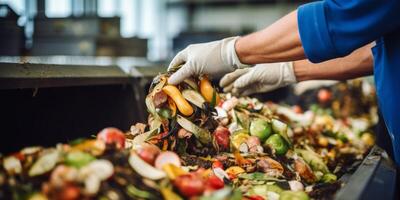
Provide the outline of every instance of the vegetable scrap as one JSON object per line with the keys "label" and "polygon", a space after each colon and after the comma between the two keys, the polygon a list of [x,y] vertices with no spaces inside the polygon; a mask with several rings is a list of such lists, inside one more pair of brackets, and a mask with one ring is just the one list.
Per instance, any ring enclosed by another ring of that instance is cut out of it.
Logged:
{"label": "vegetable scrap", "polygon": [[291,106],[269,102],[264,103],[249,97],[236,97],[229,94],[218,93],[206,76],[198,78],[191,78],[176,86],[167,84],[168,74],[162,74],[155,78],[146,97],[146,104],[149,114],[147,123],[136,123],[126,134],[115,128],[105,128],[98,133],[96,139],[81,140],[68,144],[59,144],[54,147],[29,147],[8,156],[0,157],[0,199],[28,199],[32,200],[59,199],[165,199],[169,200],[190,199],[208,200],[239,199],[253,200],[320,199],[330,199],[343,184],[340,180],[341,175],[352,171],[368,152],[374,143],[374,136],[372,128],[377,122],[377,110],[373,88],[368,91],[361,89],[365,82],[358,80],[347,84],[341,83],[329,88],[323,88],[314,96],[319,101],[312,101],[308,108],[303,105]]}

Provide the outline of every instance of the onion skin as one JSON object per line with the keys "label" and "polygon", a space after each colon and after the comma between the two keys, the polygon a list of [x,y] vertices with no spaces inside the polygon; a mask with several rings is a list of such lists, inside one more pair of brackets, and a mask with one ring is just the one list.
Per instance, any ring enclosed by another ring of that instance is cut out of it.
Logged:
{"label": "onion skin", "polygon": [[170,85],[166,85],[168,86],[163,87],[162,91],[168,95],[175,103],[180,113],[181,113],[186,116],[188,116],[192,115],[194,111],[192,107],[188,102],[182,95],[181,93],[176,86]]}

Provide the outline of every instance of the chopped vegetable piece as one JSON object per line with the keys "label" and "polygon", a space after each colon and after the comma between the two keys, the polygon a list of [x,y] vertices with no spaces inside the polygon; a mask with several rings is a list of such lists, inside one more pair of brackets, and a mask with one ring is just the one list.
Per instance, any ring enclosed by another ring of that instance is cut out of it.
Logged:
{"label": "chopped vegetable piece", "polygon": [[224,183],[220,178],[215,175],[210,176],[207,180],[207,187],[211,188],[215,190],[216,190],[220,189],[224,187]]}
{"label": "chopped vegetable piece", "polygon": [[160,150],[157,146],[150,144],[146,143],[142,143],[136,150],[136,152],[139,156],[141,158],[148,163],[152,165],[153,165],[155,160],[157,156],[160,152]]}
{"label": "chopped vegetable piece", "polygon": [[288,148],[288,146],[286,142],[281,135],[277,134],[274,134],[268,138],[265,143],[267,145],[273,148],[274,149],[276,154],[279,155],[283,155],[287,152]]}
{"label": "chopped vegetable piece", "polygon": [[163,178],[166,177],[166,174],[162,171],[155,168],[147,163],[139,157],[136,153],[132,152],[130,155],[129,159],[129,163],[132,168],[139,174],[144,177],[153,180],[158,180]]}
{"label": "chopped vegetable piece", "polygon": [[33,164],[28,173],[30,177],[31,176],[34,176],[41,175],[53,169],[57,163],[61,155],[59,151],[55,149],[51,149],[46,152]]}
{"label": "chopped vegetable piece", "polygon": [[331,173],[326,173],[328,174],[324,174],[322,177],[321,181],[325,183],[332,183],[336,181],[337,180],[337,176]]}
{"label": "chopped vegetable piece", "polygon": [[206,102],[202,95],[199,93],[193,90],[183,90],[182,93],[183,97],[190,102],[200,108],[203,108],[203,104]]}
{"label": "chopped vegetable piece", "polygon": [[328,168],[321,158],[320,159],[319,155],[314,152],[310,150],[299,149],[295,149],[295,152],[299,154],[311,167],[314,171],[320,171],[323,173],[329,173],[329,169]]}
{"label": "chopped vegetable piece", "polygon": [[209,104],[210,103],[213,101],[213,95],[214,97],[215,104],[213,105],[218,105],[220,100],[219,94],[218,94],[212,86],[209,80],[205,77],[203,77],[200,81],[200,90],[201,94]]}
{"label": "chopped vegetable piece", "polygon": [[272,131],[271,124],[266,121],[262,119],[256,119],[252,121],[250,127],[250,134],[259,138],[261,142],[264,142],[270,135]]}
{"label": "chopped vegetable piece", "polygon": [[209,131],[201,128],[196,125],[189,120],[179,115],[177,117],[177,123],[183,128],[192,133],[198,138],[201,143],[205,144],[209,144],[211,140],[211,136]]}
{"label": "chopped vegetable piece", "polygon": [[192,106],[188,103],[182,95],[181,93],[176,86],[170,85],[164,86],[162,90],[175,102],[175,103],[178,109],[183,115],[188,116],[192,115],[194,111],[193,110]]}
{"label": "chopped vegetable piece", "polygon": [[[131,198],[138,198],[151,199],[153,195],[147,191],[141,190],[136,187],[133,185],[129,185],[126,187],[127,193]],[[154,197],[153,198],[154,200]]]}
{"label": "chopped vegetable piece", "polygon": [[325,89],[320,89],[318,93],[318,99],[320,103],[326,103],[331,100],[332,96],[332,94],[329,90]]}
{"label": "chopped vegetable piece", "polygon": [[161,192],[165,200],[182,200],[182,199],[179,195],[172,191],[173,190],[167,187],[162,187],[161,190]]}
{"label": "chopped vegetable piece", "polygon": [[287,134],[288,129],[288,125],[276,119],[272,119],[272,128],[273,132],[278,134],[284,138],[286,140],[287,144],[291,145],[291,142]]}
{"label": "chopped vegetable piece", "polygon": [[232,134],[231,138],[231,142],[233,146],[234,149],[239,149],[239,148],[242,143],[246,143],[246,142],[250,136],[247,133],[243,132],[234,132],[236,133]]}
{"label": "chopped vegetable piece", "polygon": [[155,161],[155,167],[158,169],[163,169],[163,166],[167,164],[172,164],[178,167],[182,166],[181,165],[181,162],[179,156],[175,153],[171,151],[164,151],[166,152],[161,152],[157,157]]}
{"label": "chopped vegetable piece", "polygon": [[94,139],[90,139],[90,140],[81,141],[81,142],[72,146],[71,150],[74,151],[76,150],[86,152],[95,156],[97,156],[103,154],[103,153],[106,148],[105,144],[103,141]]}
{"label": "chopped vegetable piece", "polygon": [[283,191],[280,195],[280,196],[279,200],[308,200],[310,199],[306,193],[302,191],[296,191],[298,192],[290,191]]}
{"label": "chopped vegetable piece", "polygon": [[230,134],[229,129],[226,128],[222,126],[218,126],[215,130],[213,134],[217,143],[219,147],[225,150],[227,150],[229,148],[230,140]]}
{"label": "chopped vegetable piece", "polygon": [[172,118],[172,114],[171,110],[170,110],[166,108],[159,108],[161,109],[157,109],[157,113],[160,114],[158,115],[165,119],[169,119]]}
{"label": "chopped vegetable piece", "polygon": [[228,168],[224,171],[229,175],[234,175],[235,177],[240,174],[245,172],[246,171],[242,168],[238,166],[233,166]]}
{"label": "chopped vegetable piece", "polygon": [[175,179],[174,184],[177,188],[179,192],[183,195],[188,198],[200,195],[204,192],[205,188],[205,185],[201,177],[198,176],[192,173],[190,174],[188,174],[180,176]]}
{"label": "chopped vegetable piece", "polygon": [[184,171],[179,167],[173,164],[169,163],[168,164],[164,164],[162,168],[163,170],[167,175],[170,180],[174,180],[179,176],[186,174],[186,172]]}
{"label": "chopped vegetable piece", "polygon": [[123,149],[125,146],[125,137],[124,133],[119,130],[119,129],[110,127],[112,128],[106,128],[99,132],[96,138],[106,143],[107,144],[114,145],[119,149]]}
{"label": "chopped vegetable piece", "polygon": [[92,161],[95,160],[95,157],[87,153],[80,151],[75,151],[68,153],[65,158],[65,162],[67,165],[72,166],[78,168],[82,167],[86,165]]}
{"label": "chopped vegetable piece", "polygon": [[217,160],[213,162],[212,166],[213,170],[215,168],[219,168],[224,169],[224,167],[222,163],[219,161]]}

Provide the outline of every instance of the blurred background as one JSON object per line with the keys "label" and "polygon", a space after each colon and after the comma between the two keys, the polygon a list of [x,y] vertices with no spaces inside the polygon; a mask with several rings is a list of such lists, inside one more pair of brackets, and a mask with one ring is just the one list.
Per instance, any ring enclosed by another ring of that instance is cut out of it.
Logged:
{"label": "blurred background", "polygon": [[[296,8],[306,1],[294,0],[0,0],[0,112],[0,122],[1,132],[8,133],[7,140],[0,140],[0,152],[12,152],[29,145],[53,145],[57,142],[65,142],[81,137],[89,137],[105,127],[116,127],[127,131],[133,123],[147,121],[147,112],[144,101],[153,78],[165,70],[168,63],[178,51],[193,43],[205,42],[248,33],[262,29]],[[263,95],[260,99],[278,101],[293,93],[287,88]]]}
{"label": "blurred background", "polygon": [[[265,27],[307,1],[295,0],[0,0],[0,55],[3,62],[8,60],[15,61],[15,56],[28,56],[30,60],[34,62],[40,59],[40,63],[47,62],[68,62],[68,57],[64,57],[63,60],[43,56],[85,56],[72,61],[77,62],[91,62],[92,57],[133,57],[152,62],[164,62],[169,60],[180,50],[189,44],[214,40],[230,36],[246,34]],[[96,59],[96,64],[107,63],[107,59],[100,60]],[[41,58],[32,58],[30,57],[42,56]]]}

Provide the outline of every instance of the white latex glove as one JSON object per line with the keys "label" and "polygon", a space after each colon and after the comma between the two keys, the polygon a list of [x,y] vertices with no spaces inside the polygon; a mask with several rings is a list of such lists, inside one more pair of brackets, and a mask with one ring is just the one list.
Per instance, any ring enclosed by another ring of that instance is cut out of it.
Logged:
{"label": "white latex glove", "polygon": [[241,63],[237,56],[234,45],[236,41],[239,37],[232,37],[221,40],[212,42],[195,44],[189,46],[177,54],[171,62],[168,68],[168,72],[172,72],[176,71],[168,80],[169,84],[177,84],[190,77],[191,76],[198,76],[203,74],[212,75],[216,75],[228,73],[233,71],[238,68],[249,67]]}
{"label": "white latex glove", "polygon": [[292,84],[297,82],[293,69],[292,62],[284,62],[282,63],[258,64],[252,68],[240,69],[226,75],[221,79],[220,84],[224,92],[231,92],[236,95],[240,95],[245,96],[256,93],[268,92],[269,91]]}

